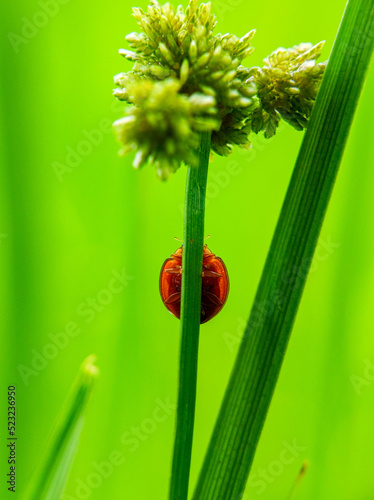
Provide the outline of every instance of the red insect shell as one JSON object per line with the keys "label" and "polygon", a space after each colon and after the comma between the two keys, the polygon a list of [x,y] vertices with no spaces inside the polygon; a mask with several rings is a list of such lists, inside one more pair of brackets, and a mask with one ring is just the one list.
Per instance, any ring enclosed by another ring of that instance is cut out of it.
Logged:
{"label": "red insect shell", "polygon": [[[204,245],[203,251],[202,282],[201,312],[200,323],[204,323],[208,321],[218,314],[223,307],[227,299],[229,288],[229,280],[227,270],[225,265],[221,258],[217,257]],[[160,293],[164,304],[171,313],[178,318],[180,318],[181,285],[182,277],[182,255],[183,247],[179,247],[171,256],[171,258],[166,259],[161,269],[160,278]]]}

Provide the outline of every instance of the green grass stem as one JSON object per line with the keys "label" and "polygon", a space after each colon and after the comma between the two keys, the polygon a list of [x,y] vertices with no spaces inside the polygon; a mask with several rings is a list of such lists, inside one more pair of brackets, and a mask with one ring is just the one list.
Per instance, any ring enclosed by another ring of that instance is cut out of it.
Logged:
{"label": "green grass stem", "polygon": [[207,179],[211,141],[211,134],[204,131],[201,135],[199,151],[199,167],[188,167],[186,189],[183,252],[182,266],[183,270],[181,305],[180,335],[181,337],[178,403],[175,439],[169,500],[186,500],[188,495],[188,488],[192,446],[196,392],[201,302],[201,279],[204,236],[205,201]]}

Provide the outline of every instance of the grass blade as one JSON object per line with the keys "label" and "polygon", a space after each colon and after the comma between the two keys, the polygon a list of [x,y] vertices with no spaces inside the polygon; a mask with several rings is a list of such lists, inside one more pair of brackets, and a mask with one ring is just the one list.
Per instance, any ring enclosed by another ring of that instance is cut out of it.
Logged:
{"label": "grass blade", "polygon": [[44,456],[24,497],[24,500],[59,500],[62,496],[78,446],[81,432],[84,422],[84,413],[91,394],[95,380],[98,374],[98,370],[94,363],[96,357],[91,354],[82,364],[77,378],[73,385],[69,396],[63,407],[51,436]]}
{"label": "grass blade", "polygon": [[172,473],[170,487],[170,500],[186,500],[188,495],[188,488],[192,446],[196,392],[199,336],[201,303],[201,281],[204,235],[205,199],[211,140],[211,134],[205,131],[201,136],[199,152],[199,167],[188,167],[186,190],[184,240],[182,262],[183,273],[182,286],[180,333],[181,337],[179,387],[175,442],[173,456]]}
{"label": "grass blade", "polygon": [[300,300],[340,163],[345,145],[373,50],[374,28],[374,0],[350,0],[347,6],[309,125],[305,135],[272,242],[245,333],[210,443],[194,496],[195,500],[237,500],[242,496],[275,386],[277,381]]}

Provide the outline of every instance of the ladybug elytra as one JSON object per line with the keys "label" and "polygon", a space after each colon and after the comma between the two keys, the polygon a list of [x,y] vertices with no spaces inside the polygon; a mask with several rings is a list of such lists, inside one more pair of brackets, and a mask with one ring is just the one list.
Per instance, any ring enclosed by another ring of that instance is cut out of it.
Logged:
{"label": "ladybug elytra", "polygon": [[[204,323],[208,321],[218,314],[223,307],[227,299],[229,288],[229,280],[227,270],[223,261],[209,250],[206,243],[203,248],[202,281],[201,304],[201,310],[200,323]],[[172,254],[170,258],[166,259],[161,269],[159,285],[161,297],[168,310],[176,317],[180,318],[181,286],[182,278],[182,259],[183,245]]]}

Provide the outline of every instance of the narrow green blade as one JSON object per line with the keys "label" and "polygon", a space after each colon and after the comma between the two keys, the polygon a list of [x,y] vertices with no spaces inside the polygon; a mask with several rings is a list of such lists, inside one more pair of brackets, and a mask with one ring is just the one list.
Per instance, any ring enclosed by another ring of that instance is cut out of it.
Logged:
{"label": "narrow green blade", "polygon": [[98,374],[98,369],[94,364],[96,357],[91,354],[82,364],[78,375],[73,385],[69,396],[62,409],[52,433],[44,455],[24,496],[24,500],[57,500],[62,497],[71,467],[78,448],[79,441],[84,422],[84,414]]}

